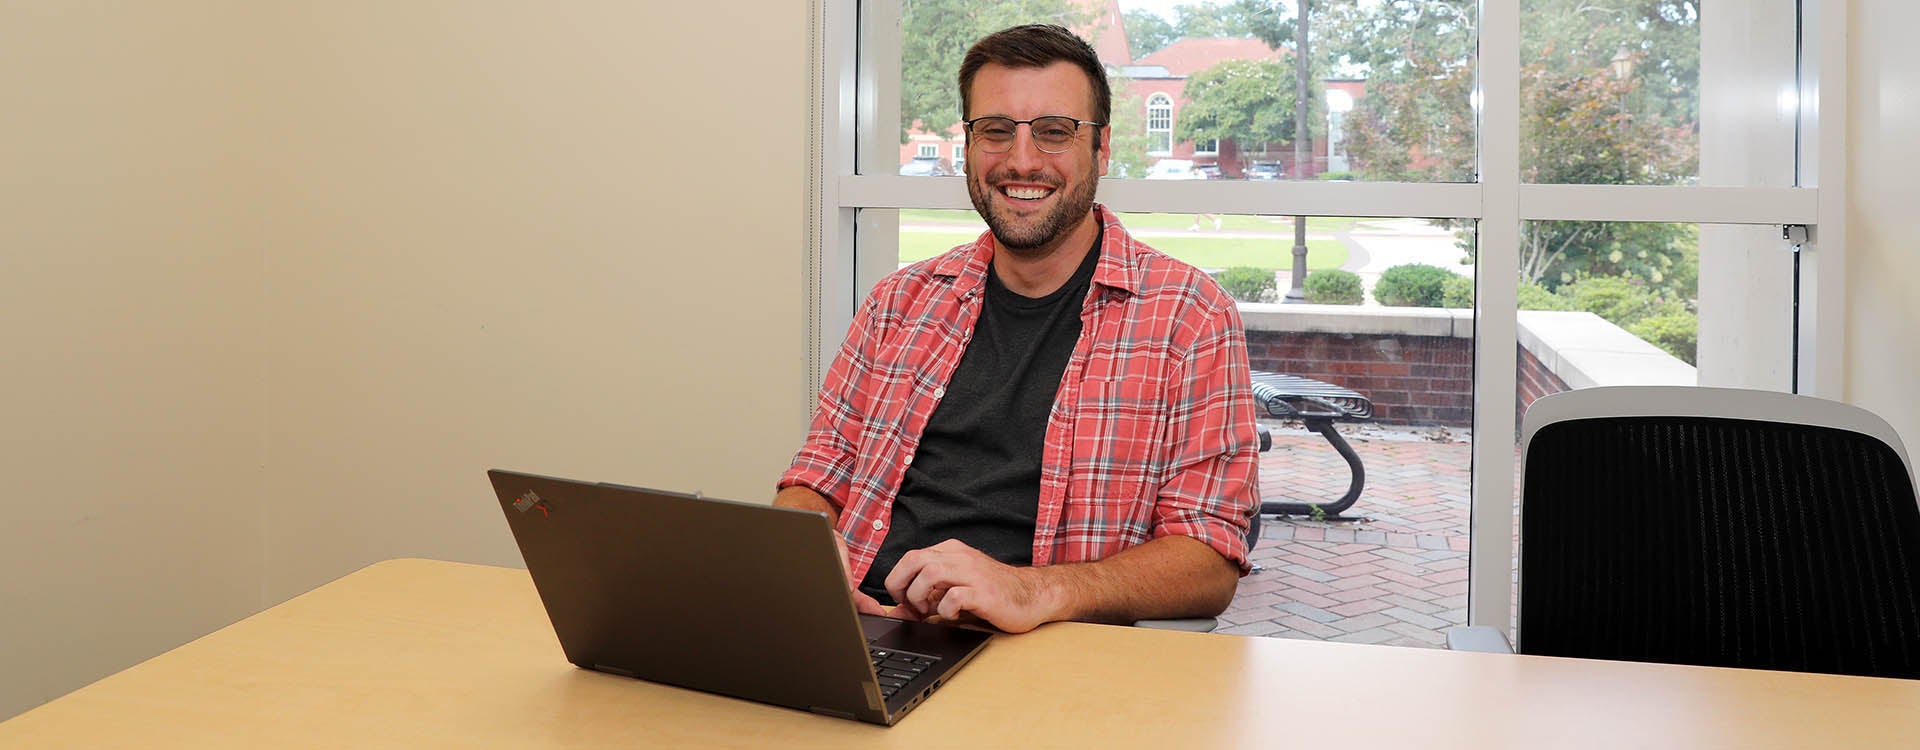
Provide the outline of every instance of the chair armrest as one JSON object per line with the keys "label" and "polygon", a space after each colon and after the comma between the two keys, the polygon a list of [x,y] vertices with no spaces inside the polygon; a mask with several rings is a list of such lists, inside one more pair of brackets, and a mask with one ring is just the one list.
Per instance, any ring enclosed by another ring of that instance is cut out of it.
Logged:
{"label": "chair armrest", "polygon": [[1506,637],[1499,628],[1491,626],[1451,627],[1444,632],[1449,650],[1512,654],[1513,650]]}
{"label": "chair armrest", "polygon": [[1141,628],[1197,632],[1212,632],[1217,626],[1217,620],[1213,618],[1188,618],[1184,619],[1164,619],[1135,621],[1132,625]]}

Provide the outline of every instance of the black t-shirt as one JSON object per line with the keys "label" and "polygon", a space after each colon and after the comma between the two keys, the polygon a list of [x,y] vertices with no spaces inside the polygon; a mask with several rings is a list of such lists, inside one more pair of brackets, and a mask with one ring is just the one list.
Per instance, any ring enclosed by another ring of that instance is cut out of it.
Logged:
{"label": "black t-shirt", "polygon": [[1028,298],[1006,288],[989,266],[984,301],[973,335],[927,425],[893,505],[888,533],[860,589],[885,604],[892,604],[883,581],[906,552],[955,538],[1002,562],[1014,565],[1031,565],[1044,434],[1060,380],[1082,329],[1080,315],[1101,248],[1098,238],[1078,269],[1061,288],[1041,298]]}

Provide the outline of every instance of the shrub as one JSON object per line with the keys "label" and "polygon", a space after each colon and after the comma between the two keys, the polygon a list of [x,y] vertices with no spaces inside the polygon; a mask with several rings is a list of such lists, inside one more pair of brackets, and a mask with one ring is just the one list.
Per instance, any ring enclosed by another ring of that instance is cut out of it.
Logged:
{"label": "shrub", "polygon": [[1382,305],[1408,307],[1440,307],[1443,300],[1443,286],[1448,278],[1458,276],[1453,272],[1439,267],[1422,264],[1407,264],[1390,268],[1383,272],[1374,289],[1375,297]]}
{"label": "shrub", "polygon": [[1683,309],[1669,311],[1642,319],[1625,328],[1635,336],[1656,346],[1691,365],[1696,364],[1698,337],[1698,316]]}
{"label": "shrub", "polygon": [[1235,299],[1244,302],[1259,302],[1272,301],[1275,297],[1276,282],[1273,270],[1254,267],[1239,266],[1227,268],[1217,274],[1216,280]]}
{"label": "shrub", "polygon": [[1355,179],[1354,173],[1350,171],[1344,171],[1334,172],[1333,171],[1320,173],[1316,179],[1327,181],[1350,181]]}
{"label": "shrub", "polygon": [[1565,300],[1536,282],[1527,281],[1521,283],[1518,288],[1518,308],[1522,310],[1539,310],[1562,311],[1571,309]]}
{"label": "shrub", "polygon": [[1442,283],[1442,307],[1457,309],[1471,309],[1474,304],[1474,298],[1475,288],[1473,279],[1456,274]]}
{"label": "shrub", "polygon": [[1558,288],[1555,293],[1563,299],[1570,309],[1591,312],[1624,328],[1637,321],[1655,313],[1655,296],[1647,287],[1626,278],[1616,276],[1582,277]]}
{"label": "shrub", "polygon": [[1352,272],[1336,269],[1330,269],[1310,273],[1305,280],[1304,285],[1307,302],[1317,304],[1360,305],[1364,299],[1364,291],[1361,278]]}

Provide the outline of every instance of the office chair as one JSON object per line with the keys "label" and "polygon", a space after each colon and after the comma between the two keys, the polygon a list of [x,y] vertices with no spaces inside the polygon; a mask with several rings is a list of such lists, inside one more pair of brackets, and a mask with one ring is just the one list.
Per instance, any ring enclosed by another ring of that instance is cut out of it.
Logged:
{"label": "office chair", "polygon": [[[1211,632],[1218,626],[1217,618],[1211,617],[1200,618],[1156,619],[1136,621],[1131,625],[1142,628],[1196,632]],[[1255,512],[1251,518],[1249,528],[1245,537],[1247,548],[1250,554],[1261,534],[1261,520],[1259,512]],[[1263,425],[1256,425],[1258,441],[1257,451],[1263,453],[1271,449],[1272,445],[1271,429]]]}
{"label": "office chair", "polygon": [[[1517,641],[1518,653],[1529,654],[1920,679],[1920,505],[1909,459],[1890,425],[1862,409],[1816,398],[1758,391],[1689,387],[1603,387],[1561,393],[1536,401],[1526,415],[1523,437]],[[1450,647],[1494,651],[1506,644],[1497,629],[1485,626],[1448,631]]]}

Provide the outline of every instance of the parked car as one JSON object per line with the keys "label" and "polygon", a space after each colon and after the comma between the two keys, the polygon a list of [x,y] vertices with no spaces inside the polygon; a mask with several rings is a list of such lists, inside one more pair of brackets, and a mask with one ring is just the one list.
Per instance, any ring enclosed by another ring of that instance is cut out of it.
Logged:
{"label": "parked car", "polygon": [[899,170],[899,175],[912,176],[947,176],[953,173],[936,157],[916,157],[911,161],[902,165]]}
{"label": "parked car", "polygon": [[1205,164],[1199,165],[1194,168],[1198,173],[1199,177],[1203,179],[1220,179],[1222,176],[1222,168],[1216,163],[1212,164]]}
{"label": "parked car", "polygon": [[1199,178],[1194,173],[1194,165],[1192,160],[1178,159],[1162,159],[1155,162],[1149,169],[1145,179],[1174,180],[1184,180]]}
{"label": "parked car", "polygon": [[1281,178],[1282,171],[1279,162],[1253,162],[1246,171],[1246,178],[1252,180],[1276,180]]}

